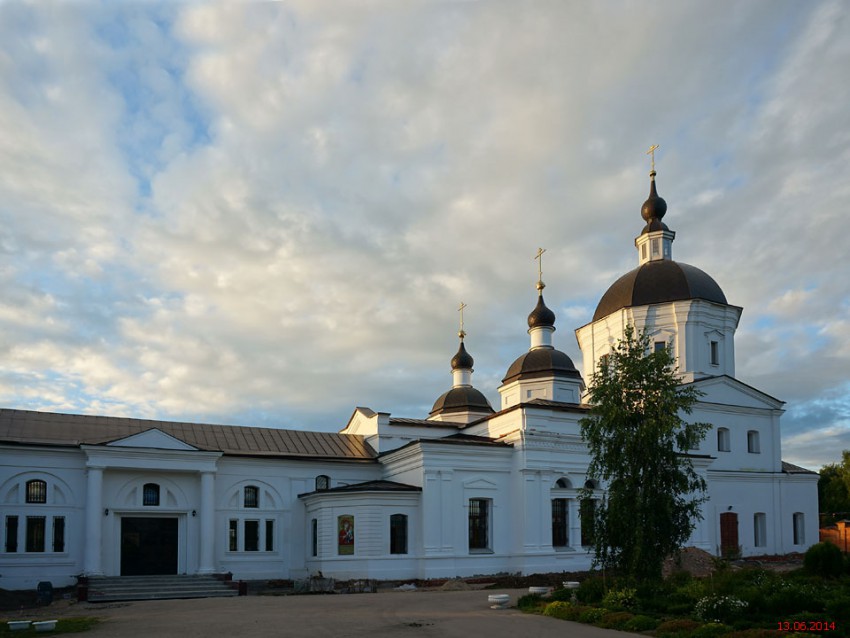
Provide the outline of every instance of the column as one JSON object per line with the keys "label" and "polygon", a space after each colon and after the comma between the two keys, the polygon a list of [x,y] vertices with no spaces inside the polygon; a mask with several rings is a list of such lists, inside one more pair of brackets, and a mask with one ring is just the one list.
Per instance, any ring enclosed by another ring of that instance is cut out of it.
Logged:
{"label": "column", "polygon": [[215,506],[214,499],[214,474],[208,471],[200,472],[201,484],[200,523],[200,541],[199,574],[209,574],[214,573]]}
{"label": "column", "polygon": [[567,500],[569,527],[569,535],[568,542],[570,547],[577,548],[581,547],[581,524],[579,514],[580,499],[576,498],[571,498]]}
{"label": "column", "polygon": [[102,545],[103,509],[102,485],[103,481],[103,467],[89,467],[87,474],[86,519],[85,527],[86,533],[84,559],[84,574],[91,576],[102,575],[101,557]]}

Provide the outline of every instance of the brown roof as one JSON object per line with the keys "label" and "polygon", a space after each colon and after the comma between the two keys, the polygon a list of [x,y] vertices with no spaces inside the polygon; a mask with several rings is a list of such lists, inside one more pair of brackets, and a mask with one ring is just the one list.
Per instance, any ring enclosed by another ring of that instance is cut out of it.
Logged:
{"label": "brown roof", "polygon": [[783,460],[782,463],[782,472],[793,474],[817,474],[817,472],[795,465]]}
{"label": "brown roof", "polygon": [[318,458],[348,460],[373,460],[377,455],[362,436],[333,433],[222,425],[174,422],[99,416],[65,414],[7,409],[1,409],[0,414],[0,442],[68,446],[78,446],[82,444],[104,444],[152,429],[157,429],[204,451],[218,451],[229,455]]}

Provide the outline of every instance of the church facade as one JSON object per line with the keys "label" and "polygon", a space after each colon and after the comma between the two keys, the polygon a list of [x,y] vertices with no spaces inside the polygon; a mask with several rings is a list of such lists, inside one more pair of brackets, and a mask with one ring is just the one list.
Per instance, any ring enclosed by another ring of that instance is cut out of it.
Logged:
{"label": "church facade", "polygon": [[[699,449],[689,451],[695,468],[707,481],[708,497],[689,543],[711,553],[778,554],[804,550],[818,540],[817,474],[781,461],[780,422],[784,403],[736,379],[734,336],[742,309],[728,303],[720,286],[703,270],[672,260],[673,233],[663,221],[667,204],[657,194],[653,169],[649,197],[641,210],[645,225],[637,239],[638,267],[614,282],[602,298],[591,321],[575,331],[582,355],[580,368],[554,345],[555,315],[545,304],[539,280],[537,304],[528,318],[530,345],[508,368],[499,391],[498,411],[472,384],[473,360],[466,350],[461,329],[459,350],[451,361],[453,382],[425,418],[402,418],[358,407],[340,433],[325,433],[7,410],[0,410],[0,501],[4,536],[0,554],[0,588],[30,588],[47,579],[56,586],[71,585],[77,575],[200,574],[231,572],[238,579],[299,579],[318,572],[337,578],[401,579],[585,570],[593,562],[587,520],[606,487],[587,474],[589,458],[578,424],[589,408],[582,400],[596,365],[631,325],[648,334],[653,345],[673,348],[683,383],[693,384],[703,393],[690,418],[713,425]],[[584,487],[592,490],[593,498],[581,498]]]}

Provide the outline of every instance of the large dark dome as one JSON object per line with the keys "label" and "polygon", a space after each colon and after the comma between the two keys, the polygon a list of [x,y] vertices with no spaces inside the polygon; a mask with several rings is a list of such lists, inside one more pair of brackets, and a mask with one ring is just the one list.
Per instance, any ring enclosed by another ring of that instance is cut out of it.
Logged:
{"label": "large dark dome", "polygon": [[509,383],[515,380],[551,376],[563,378],[582,379],[569,356],[562,352],[551,348],[537,348],[522,355],[512,363],[503,379],[503,383]]}
{"label": "large dark dome", "polygon": [[691,299],[701,299],[712,302],[727,304],[726,298],[721,288],[707,273],[693,266],[668,260],[659,260],[646,263],[624,275],[612,284],[600,300],[593,317],[595,321],[623,308]]}
{"label": "large dark dome", "polygon": [[470,386],[454,387],[439,397],[435,402],[429,416],[454,412],[473,411],[493,413],[494,411],[486,397],[478,390]]}

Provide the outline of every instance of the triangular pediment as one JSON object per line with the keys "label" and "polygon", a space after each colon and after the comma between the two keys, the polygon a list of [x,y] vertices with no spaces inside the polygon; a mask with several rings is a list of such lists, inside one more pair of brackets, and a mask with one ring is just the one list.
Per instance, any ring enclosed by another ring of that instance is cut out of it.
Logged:
{"label": "triangular pediment", "polygon": [[198,449],[158,429],[154,428],[145,431],[107,443],[106,445],[112,447],[148,448],[187,451],[197,451]]}
{"label": "triangular pediment", "polygon": [[730,376],[723,375],[694,381],[693,385],[705,394],[700,398],[701,402],[760,409],[783,409],[784,402],[738,380]]}
{"label": "triangular pediment", "polygon": [[464,488],[471,489],[499,489],[497,484],[483,478],[476,478],[463,483]]}

